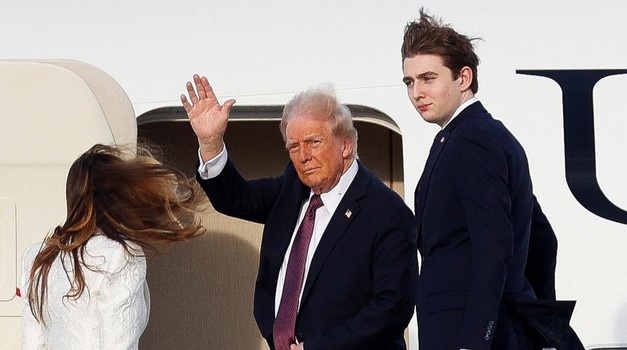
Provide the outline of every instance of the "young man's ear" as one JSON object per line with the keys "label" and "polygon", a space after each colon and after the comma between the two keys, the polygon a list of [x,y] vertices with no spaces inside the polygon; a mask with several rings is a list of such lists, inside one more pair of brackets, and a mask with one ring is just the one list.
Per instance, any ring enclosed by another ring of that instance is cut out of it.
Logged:
{"label": "young man's ear", "polygon": [[474,78],[473,73],[471,68],[467,66],[466,66],[461,69],[460,74],[460,86],[462,91],[469,89],[471,85]]}

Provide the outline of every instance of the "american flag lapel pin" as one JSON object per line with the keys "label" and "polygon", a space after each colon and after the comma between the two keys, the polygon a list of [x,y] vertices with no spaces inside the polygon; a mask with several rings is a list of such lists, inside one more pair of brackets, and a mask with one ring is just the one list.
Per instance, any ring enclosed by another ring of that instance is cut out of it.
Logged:
{"label": "american flag lapel pin", "polygon": [[351,210],[349,209],[347,209],[345,213],[345,216],[350,219],[350,218],[352,214]]}

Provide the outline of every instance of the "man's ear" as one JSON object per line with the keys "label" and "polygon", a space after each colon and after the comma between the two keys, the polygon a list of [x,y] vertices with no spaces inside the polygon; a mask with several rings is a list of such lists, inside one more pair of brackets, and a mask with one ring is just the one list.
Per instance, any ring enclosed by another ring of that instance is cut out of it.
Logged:
{"label": "man's ear", "polygon": [[351,139],[347,137],[348,138],[344,138],[342,154],[345,159],[350,157],[352,155],[353,151],[353,143]]}
{"label": "man's ear", "polygon": [[471,68],[467,66],[466,66],[461,69],[460,74],[460,85],[461,91],[464,91],[470,89],[470,87],[474,78],[473,72]]}

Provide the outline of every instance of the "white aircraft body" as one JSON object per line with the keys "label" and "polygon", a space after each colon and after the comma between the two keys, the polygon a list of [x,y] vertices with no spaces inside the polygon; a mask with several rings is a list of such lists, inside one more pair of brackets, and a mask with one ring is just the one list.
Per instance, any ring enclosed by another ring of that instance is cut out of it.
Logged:
{"label": "white aircraft body", "polygon": [[[476,49],[480,57],[478,97],[494,117],[504,122],[526,149],[535,192],[559,239],[556,285],[558,299],[577,301],[571,323],[587,349],[627,349],[627,114],[623,95],[627,90],[627,21],[627,2],[616,0],[594,2],[529,0],[524,2],[469,1],[242,1],[57,1],[35,1],[3,3],[0,23],[0,349],[20,348],[22,302],[15,296],[22,255],[27,246],[40,240],[65,218],[65,178],[69,164],[93,143],[135,143],[137,133],[166,144],[166,150],[194,172],[195,142],[178,98],[195,72],[208,77],[221,101],[237,99],[226,144],[251,176],[273,176],[288,162],[276,124],[282,107],[296,92],[326,81],[334,85],[342,102],[354,109],[360,135],[359,146],[363,163],[377,171],[413,208],[413,193],[438,126],[424,123],[409,101],[402,79],[400,48],[405,23],[416,18],[421,6],[470,37],[480,37]],[[150,322],[140,344],[144,349],[267,349],[252,319],[252,298],[260,238],[258,225],[228,221],[212,211],[206,219],[211,232],[196,243],[181,244],[148,267],[153,304]],[[409,349],[419,349],[415,319],[407,330]]]}

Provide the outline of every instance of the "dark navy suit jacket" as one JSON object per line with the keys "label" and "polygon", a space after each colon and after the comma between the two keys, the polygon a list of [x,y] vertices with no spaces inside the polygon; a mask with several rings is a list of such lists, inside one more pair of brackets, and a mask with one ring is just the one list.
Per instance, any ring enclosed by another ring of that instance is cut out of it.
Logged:
{"label": "dark navy suit jacket", "polygon": [[467,107],[436,136],[422,176],[416,189],[415,204],[419,235],[419,247],[423,260],[417,293],[417,306],[421,349],[527,349],[527,327],[521,330],[506,305],[510,302],[536,300],[535,294],[524,275],[528,251],[533,201],[532,188],[526,155],[520,144],[501,122],[494,120],[480,103],[476,102]]}
{"label": "dark navy suit jacket", "polygon": [[[412,214],[401,198],[397,195],[359,163],[359,171],[332,217],[314,255],[306,280],[296,327],[297,338],[304,343],[308,350],[377,349],[406,349],[403,333],[413,314],[416,277],[417,273],[416,232]],[[264,224],[258,273],[255,291],[254,314],[262,335],[273,349],[272,328],[275,316],[275,297],[278,274],[296,224],[301,205],[311,191],[300,181],[291,163],[281,177],[247,181],[243,179],[229,160],[221,174],[213,179],[199,181],[215,209],[227,215]]]}
{"label": "dark navy suit jacket", "polygon": [[557,256],[558,244],[556,235],[550,223],[541,208],[537,200],[534,195],[534,205],[532,215],[531,231],[527,264],[525,270],[525,274],[533,289],[538,299],[552,300],[556,300],[555,281],[555,273],[557,261]]}

